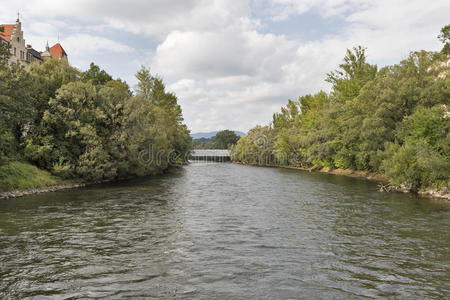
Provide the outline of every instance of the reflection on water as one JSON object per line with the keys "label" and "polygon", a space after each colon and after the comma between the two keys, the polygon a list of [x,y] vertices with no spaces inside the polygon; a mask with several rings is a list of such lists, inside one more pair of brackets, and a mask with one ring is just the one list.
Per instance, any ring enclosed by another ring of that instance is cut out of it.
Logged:
{"label": "reflection on water", "polygon": [[187,166],[160,177],[0,201],[0,297],[71,298],[101,297],[110,298],[152,298],[221,299],[356,298],[379,297],[419,298],[443,298],[450,294],[450,204],[410,195],[378,193],[375,184],[367,181],[324,174],[269,168],[260,168],[229,164],[208,164],[200,163]]}

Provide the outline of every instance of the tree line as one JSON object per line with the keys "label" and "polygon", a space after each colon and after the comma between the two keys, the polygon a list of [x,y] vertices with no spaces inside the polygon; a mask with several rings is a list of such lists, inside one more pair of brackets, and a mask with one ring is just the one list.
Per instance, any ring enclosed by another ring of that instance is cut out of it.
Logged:
{"label": "tree line", "polygon": [[192,145],[194,149],[229,149],[233,145],[237,143],[240,137],[232,130],[223,130],[218,132],[215,136],[210,138],[206,138],[194,139]]}
{"label": "tree line", "polygon": [[302,96],[296,101],[289,100],[279,113],[275,113],[269,126],[256,126],[232,148],[232,160],[246,164],[265,165],[288,165],[311,169],[336,168],[359,170],[382,173],[388,175],[393,185],[406,187],[411,190],[430,187],[439,188],[448,187],[450,183],[450,114],[449,110],[450,94],[450,73],[447,62],[449,56],[450,25],[443,28],[439,37],[444,43],[444,47],[440,53],[423,51],[414,52],[397,64],[379,69],[376,65],[369,64],[366,59],[366,49],[360,46],[347,51],[343,62],[336,71],[328,73],[326,79],[332,86],[330,94],[322,91],[316,94]]}
{"label": "tree line", "polygon": [[174,94],[167,92],[161,78],[152,75],[149,70],[144,67],[135,74],[138,81],[134,94],[127,84],[119,79],[114,79],[92,62],[89,70],[82,72],[62,61],[51,59],[42,64],[32,64],[26,69],[17,63],[8,64],[9,50],[7,46],[0,45],[0,166],[13,161],[25,161],[62,178],[80,178],[88,180],[114,179],[148,175],[158,173],[166,169],[172,164],[180,164],[185,162],[191,147],[191,140],[188,129],[183,123],[182,111]]}

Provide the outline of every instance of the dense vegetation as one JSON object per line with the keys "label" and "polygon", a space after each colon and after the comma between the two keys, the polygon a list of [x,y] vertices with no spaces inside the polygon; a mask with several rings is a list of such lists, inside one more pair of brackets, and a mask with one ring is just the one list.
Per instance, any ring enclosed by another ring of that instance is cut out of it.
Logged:
{"label": "dense vegetation", "polygon": [[[0,168],[6,168],[16,161],[26,162],[61,178],[80,178],[88,180],[98,180],[113,179],[153,174],[168,168],[171,163],[176,164],[183,163],[190,149],[191,138],[182,118],[181,109],[174,94],[166,92],[162,80],[151,75],[148,69],[142,68],[136,75],[138,82],[134,95],[126,83],[111,76],[94,64],[86,72],[81,72],[64,62],[56,60],[48,60],[42,65],[34,64],[26,69],[17,64],[7,65],[9,50],[2,44],[0,53]],[[0,175],[0,181],[5,182],[9,174],[3,171]]]}
{"label": "dense vegetation", "polygon": [[287,105],[274,115],[270,126],[256,126],[232,148],[232,160],[243,163],[261,165],[287,165],[313,169],[328,168],[334,169],[339,168],[382,173],[389,176],[393,185],[406,187],[411,190],[430,187],[441,188],[449,186],[450,180],[450,116],[449,112],[450,92],[450,72],[446,65],[447,59],[450,26],[445,26],[439,36],[445,45],[441,53],[423,51],[411,53],[409,57],[398,64],[378,70],[377,66],[367,63],[365,49],[358,47],[348,50],[343,62],[336,71],[329,73],[326,80],[332,84],[332,91],[328,94],[322,91],[314,95],[301,96],[297,102],[289,100]]}
{"label": "dense vegetation", "polygon": [[229,130],[225,130],[218,132],[214,137],[207,139],[209,138],[193,139],[193,149],[229,149],[233,145],[237,143],[240,137],[233,131]]}

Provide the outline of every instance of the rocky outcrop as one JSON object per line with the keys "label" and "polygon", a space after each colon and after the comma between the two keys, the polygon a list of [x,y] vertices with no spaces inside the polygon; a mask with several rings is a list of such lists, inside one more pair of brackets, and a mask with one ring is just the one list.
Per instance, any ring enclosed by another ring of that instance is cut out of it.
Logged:
{"label": "rocky outcrop", "polygon": [[431,197],[444,199],[450,201],[450,188],[448,187],[445,188],[441,190],[431,189],[427,189],[418,191],[418,194]]}

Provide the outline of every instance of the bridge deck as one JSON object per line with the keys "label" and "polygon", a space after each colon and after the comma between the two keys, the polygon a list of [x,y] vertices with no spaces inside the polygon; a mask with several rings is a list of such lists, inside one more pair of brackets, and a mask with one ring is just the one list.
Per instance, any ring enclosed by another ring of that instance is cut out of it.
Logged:
{"label": "bridge deck", "polygon": [[226,162],[231,160],[230,156],[230,152],[229,150],[209,149],[196,149],[191,152],[191,159],[194,160],[202,160],[211,161],[222,162]]}

